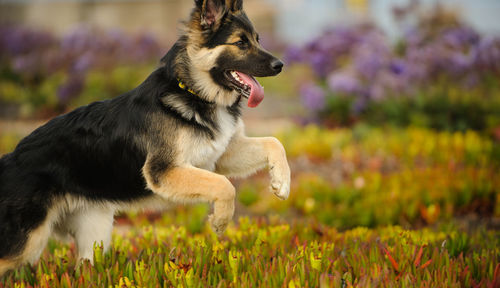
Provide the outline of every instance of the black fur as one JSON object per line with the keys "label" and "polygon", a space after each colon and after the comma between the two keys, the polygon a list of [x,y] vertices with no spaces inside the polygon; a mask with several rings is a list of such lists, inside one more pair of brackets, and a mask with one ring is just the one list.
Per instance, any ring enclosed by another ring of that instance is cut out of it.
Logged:
{"label": "black fur", "polygon": [[241,31],[241,32],[245,31],[251,35],[254,30],[253,26],[250,21],[245,14],[241,14],[236,16],[228,14],[221,21],[222,23],[221,27],[214,33],[210,36],[204,46],[208,48],[214,48],[219,45],[226,44],[228,43],[228,38],[236,32]]}
{"label": "black fur", "polygon": [[241,101],[242,97],[240,96],[239,96],[235,103],[231,106],[227,107],[227,111],[232,115],[235,121],[241,117]]}
{"label": "black fur", "polygon": [[[218,129],[212,115],[213,105],[180,89],[172,68],[168,64],[157,69],[137,88],[114,99],[94,103],[77,109],[67,114],[55,118],[39,128],[21,141],[13,152],[0,158],[0,236],[0,258],[16,255],[25,243],[27,234],[45,219],[49,208],[58,197],[67,194],[85,198],[94,201],[105,201],[128,202],[149,196],[153,193],[147,187],[141,171],[146,160],[145,144],[161,146],[160,132],[151,121],[151,116],[173,119],[197,133],[212,134]],[[184,119],[174,108],[164,105],[164,98],[181,95],[187,105],[196,110],[211,126],[203,126],[191,119]],[[158,175],[170,166],[168,151],[157,151],[163,155],[151,167],[153,175]],[[163,62],[172,64],[180,48],[176,46],[163,58]],[[238,108],[230,107],[234,114],[238,114]]]}
{"label": "black fur", "polygon": [[[187,35],[180,37],[177,42],[161,60],[163,64],[135,89],[113,99],[90,104],[53,119],[36,130],[20,142],[13,152],[0,158],[0,259],[13,259],[19,255],[26,243],[29,233],[41,225],[56,202],[63,197],[72,196],[91,202],[105,202],[128,203],[143,199],[154,194],[147,187],[142,168],[146,166],[154,186],[160,183],[161,177],[173,164],[175,153],[171,148],[176,129],[188,129],[192,135],[214,139],[220,128],[217,123],[217,104],[205,100],[201,96],[179,87],[179,79],[189,84],[190,67],[191,63],[186,51]],[[210,75],[221,88],[232,90],[223,77],[228,70],[237,70],[252,76],[271,76],[279,73],[271,64],[279,61],[260,47],[251,23],[243,12],[238,12],[236,16],[231,13],[242,9],[242,0],[231,1],[231,7],[225,7],[225,0],[196,0],[196,7],[192,14],[199,16],[201,9],[222,9],[223,15],[209,11],[203,16],[211,28],[218,27],[213,33],[204,33],[206,42],[197,44],[204,47],[227,45],[227,39],[236,33],[246,33],[249,40],[245,47],[239,46],[244,59],[235,61],[236,57],[228,52],[219,55],[218,60]],[[241,94],[226,109],[236,122],[241,115]],[[196,27],[203,26],[200,19],[192,19]]]}
{"label": "black fur", "polygon": [[[169,95],[160,100],[163,104],[161,106],[166,113],[171,115],[183,123],[197,128],[197,132],[203,132],[210,136],[213,140],[215,136],[214,132],[218,130],[218,126],[213,118],[215,113],[216,104],[208,102],[186,91],[176,89],[179,91],[175,94]],[[172,100],[178,105],[180,105],[186,108],[182,112],[168,102]],[[193,115],[198,114],[203,121],[203,124],[197,121]]]}

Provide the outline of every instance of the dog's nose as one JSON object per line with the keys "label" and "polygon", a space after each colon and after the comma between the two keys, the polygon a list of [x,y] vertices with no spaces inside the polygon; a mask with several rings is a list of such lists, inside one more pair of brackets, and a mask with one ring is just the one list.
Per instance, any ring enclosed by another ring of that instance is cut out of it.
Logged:
{"label": "dog's nose", "polygon": [[271,62],[271,68],[278,73],[281,72],[284,65],[279,59],[275,59],[275,60]]}

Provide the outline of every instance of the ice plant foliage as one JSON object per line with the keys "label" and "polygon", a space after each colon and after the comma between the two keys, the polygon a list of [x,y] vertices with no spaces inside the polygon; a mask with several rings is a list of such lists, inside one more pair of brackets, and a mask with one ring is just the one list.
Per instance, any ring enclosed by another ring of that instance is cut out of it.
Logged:
{"label": "ice plant foliage", "polygon": [[484,217],[500,216],[500,182],[497,176],[499,164],[498,158],[499,144],[473,130],[466,133],[435,132],[431,130],[418,128],[396,129],[380,129],[358,126],[353,129],[339,129],[333,130],[321,129],[314,125],[303,128],[295,128],[278,135],[294,164],[301,167],[301,173],[295,173],[294,188],[291,194],[290,203],[273,202],[264,197],[253,205],[261,210],[265,206],[275,209],[281,208],[284,214],[294,215],[298,212],[326,224],[341,228],[349,228],[359,226],[374,226],[394,224],[406,225],[433,224],[441,220],[448,220],[458,215],[474,213]]}
{"label": "ice plant foliage", "polygon": [[[381,285],[385,287],[453,287],[457,286],[478,287],[498,287],[500,279],[500,265],[498,261],[498,233],[484,231],[466,239],[472,248],[458,251],[455,243],[463,234],[455,232],[438,232],[427,229],[412,231],[392,226],[374,230],[359,228],[339,233],[336,229],[309,223],[295,222],[291,227],[287,224],[241,218],[236,226],[231,226],[222,239],[217,239],[207,226],[199,234],[191,234],[181,227],[165,226],[160,219],[153,228],[150,240],[145,241],[145,230],[132,229],[126,237],[115,232],[111,250],[104,254],[99,244],[94,248],[99,260],[93,267],[87,262],[76,268],[74,247],[52,242],[50,246],[51,253],[45,252],[40,262],[33,267],[25,266],[6,276],[0,283],[0,287],[165,287],[338,287],[365,287],[373,285]],[[276,229],[281,232],[273,235]]]}
{"label": "ice plant foliage", "polygon": [[[492,140],[476,132],[459,133],[441,132],[418,128],[386,130],[359,126],[352,129],[328,130],[311,126],[304,128],[295,128],[279,135],[289,154],[295,176],[290,201],[274,200],[267,190],[267,179],[258,176],[242,186],[249,193],[257,194],[254,201],[244,202],[246,208],[239,210],[254,216],[239,218],[219,240],[205,223],[208,208],[204,205],[187,208],[181,207],[154,217],[140,213],[117,218],[118,228],[113,235],[111,251],[104,253],[99,242],[95,244],[94,267],[87,262],[77,267],[75,245],[51,241],[39,262],[32,266],[24,266],[0,279],[0,287],[284,287],[498,287],[500,279],[498,231],[478,226],[463,232],[453,222],[452,217],[473,214],[485,218],[500,214],[500,184],[498,175],[498,148]],[[401,227],[421,227],[417,231]]]}

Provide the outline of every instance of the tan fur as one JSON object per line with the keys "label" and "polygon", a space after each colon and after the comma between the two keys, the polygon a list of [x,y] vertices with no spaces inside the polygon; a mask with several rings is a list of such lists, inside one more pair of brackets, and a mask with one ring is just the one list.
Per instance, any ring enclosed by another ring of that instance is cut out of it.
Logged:
{"label": "tan fur", "polygon": [[275,137],[269,137],[253,138],[245,136],[244,131],[243,122],[239,123],[238,130],[233,137],[226,150],[216,164],[216,172],[231,177],[246,177],[267,166],[269,167],[269,171],[271,178],[271,189],[280,199],[287,199],[289,195],[290,183],[290,169],[287,162],[286,153],[281,143]]}
{"label": "tan fur", "polygon": [[[148,160],[144,166],[143,171],[149,189],[165,198],[168,202],[181,203],[189,203],[202,201],[214,203],[214,212],[209,219],[216,233],[221,234],[231,219],[234,212],[234,205],[235,189],[226,177],[221,174],[231,177],[244,177],[268,166],[270,170],[271,182],[271,190],[281,199],[288,199],[290,187],[290,170],[287,162],[285,150],[279,141],[274,137],[251,138],[245,136],[243,122],[239,121],[231,134],[230,141],[222,140],[218,142],[214,140],[210,141],[204,138],[197,138],[191,133],[182,133],[177,142],[179,154],[178,162],[182,161],[184,164],[171,169],[161,178],[160,183],[154,183],[149,173]],[[210,171],[213,166],[216,173]],[[222,145],[217,150],[216,145]]]}
{"label": "tan fur", "polygon": [[17,266],[16,261],[1,259],[0,260],[0,277],[8,271],[15,268]]}
{"label": "tan fur", "polygon": [[145,175],[150,189],[166,198],[170,201],[178,203],[183,203],[197,201],[204,201],[214,203],[214,214],[208,217],[215,232],[220,235],[225,229],[234,214],[235,189],[229,180],[224,176],[191,166],[184,167],[176,167],[169,170],[162,178],[159,184],[152,183],[149,176]]}
{"label": "tan fur", "polygon": [[89,259],[92,263],[92,249],[95,239],[98,242],[103,241],[105,251],[109,246],[113,219],[112,216],[116,211],[145,210],[164,210],[169,207],[172,203],[165,200],[163,196],[157,195],[139,201],[123,203],[113,202],[95,202],[73,196],[69,194],[56,200],[48,214],[44,222],[29,234],[27,242],[22,252],[17,256],[11,259],[0,259],[0,277],[9,270],[13,269],[22,264],[27,262],[33,264],[38,260],[50,236],[66,241],[75,238],[78,252],[79,263],[82,259]]}
{"label": "tan fur", "polygon": [[210,74],[210,69],[214,66],[218,56],[226,49],[231,49],[226,46],[220,46],[214,49],[200,48],[196,45],[188,45],[187,53],[192,62],[192,66],[196,69],[192,69],[188,79],[192,79],[193,84],[191,88],[199,93],[199,96],[208,101],[216,103],[221,106],[231,106],[236,100],[238,96],[238,92],[234,91],[228,91],[224,89],[220,89],[220,86],[214,82]]}
{"label": "tan fur", "polygon": [[21,262],[28,262],[33,265],[39,258],[41,254],[47,243],[51,233],[51,225],[50,221],[45,221],[45,222],[32,232],[31,232],[27,243],[26,244],[21,257]]}
{"label": "tan fur", "polygon": [[[242,33],[238,31],[237,31],[234,33],[228,38],[227,43],[234,43],[241,40],[240,34]],[[240,54],[241,52],[234,46],[233,46],[229,48],[233,48],[233,49],[236,53],[233,54]]]}
{"label": "tan fur", "polygon": [[[233,105],[240,97],[239,92],[222,89],[213,81],[209,71],[214,66],[218,56],[225,51],[229,51],[237,59],[242,52],[234,46],[225,45],[212,49],[201,48],[197,45],[203,37],[200,27],[199,12],[195,10],[191,21],[187,24],[189,28],[187,51],[188,57],[176,61],[189,65],[189,69],[184,69],[184,74],[176,75],[183,81],[189,79],[188,86],[197,92],[198,96],[210,102],[215,102],[216,108],[210,113],[217,125],[212,136],[195,133],[193,129],[179,124],[174,120],[150,113],[148,123],[156,134],[152,137],[145,135],[134,135],[133,141],[147,153],[146,161],[142,169],[142,173],[148,188],[154,192],[154,196],[131,202],[124,203],[105,201],[92,201],[68,194],[54,200],[44,222],[29,234],[23,251],[17,256],[7,259],[0,259],[0,275],[22,263],[37,261],[51,234],[56,234],[63,238],[75,237],[80,258],[92,258],[93,241],[103,241],[105,250],[109,244],[114,212],[119,210],[142,209],[163,209],[174,203],[189,203],[202,201],[213,203],[214,211],[209,220],[215,232],[219,235],[223,233],[234,213],[235,189],[227,177],[242,177],[250,175],[268,166],[271,179],[271,189],[280,199],[285,199],[289,196],[290,184],[290,171],[283,146],[277,139],[272,137],[252,138],[245,135],[243,122],[230,113],[227,107]],[[177,100],[175,94],[162,100],[166,104],[174,108],[186,119],[192,119],[202,126],[210,126],[196,110]],[[158,165],[151,165],[156,162],[166,161],[165,171],[158,171]],[[234,42],[239,40],[239,33],[235,33],[229,40]],[[235,4],[234,0],[226,0],[229,8],[229,3]],[[152,175],[152,166],[157,170]],[[249,39],[255,42],[255,35]],[[232,13],[241,13],[236,10]]]}
{"label": "tan fur", "polygon": [[[203,42],[203,36],[199,20],[200,14],[196,11],[191,17],[191,21],[186,23],[186,34],[188,37],[187,53],[192,65],[195,69],[191,69],[191,75],[182,75],[181,78],[186,79],[192,79],[190,83],[193,90],[198,92],[200,97],[208,101],[217,103],[222,106],[230,106],[234,103],[238,96],[238,92],[234,91],[228,91],[219,87],[213,80],[209,72],[214,65],[217,58],[223,51],[230,50],[232,55],[238,55],[242,53],[239,49],[234,46],[228,45],[222,45],[214,49],[202,48],[198,45]],[[239,41],[241,32],[235,31],[229,39],[228,43]],[[241,13],[240,11],[235,11],[234,14]],[[254,37],[250,37],[253,42]]]}
{"label": "tan fur", "polygon": [[11,259],[0,259],[0,276],[1,276],[8,271],[15,268],[20,265],[27,262],[33,264],[38,260],[42,252],[46,245],[51,232],[50,221],[46,220],[42,225],[38,226],[35,230],[30,233],[27,241],[21,254]]}

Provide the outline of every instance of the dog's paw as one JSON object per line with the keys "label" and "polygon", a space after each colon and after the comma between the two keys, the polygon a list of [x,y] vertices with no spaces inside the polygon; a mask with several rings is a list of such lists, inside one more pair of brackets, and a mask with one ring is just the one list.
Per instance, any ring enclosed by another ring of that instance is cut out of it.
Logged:
{"label": "dog's paw", "polygon": [[214,214],[208,216],[208,220],[211,225],[212,229],[217,235],[219,237],[221,237],[226,229],[228,224],[229,224],[230,219],[220,218],[216,218]]}
{"label": "dog's paw", "polygon": [[271,184],[270,189],[276,196],[282,200],[288,199],[290,192],[290,170],[287,163],[286,163],[280,167],[278,166],[273,166],[270,171],[271,177]]}
{"label": "dog's paw", "polygon": [[283,146],[276,138],[270,137],[268,149],[268,160],[269,170],[271,181],[270,189],[276,196],[282,200],[288,199],[290,192],[290,182],[291,174],[290,170],[286,156],[286,152]]}
{"label": "dog's paw", "polygon": [[283,182],[275,182],[271,183],[271,190],[276,196],[282,200],[287,200],[289,196],[290,192],[290,183],[289,181],[285,181]]}

